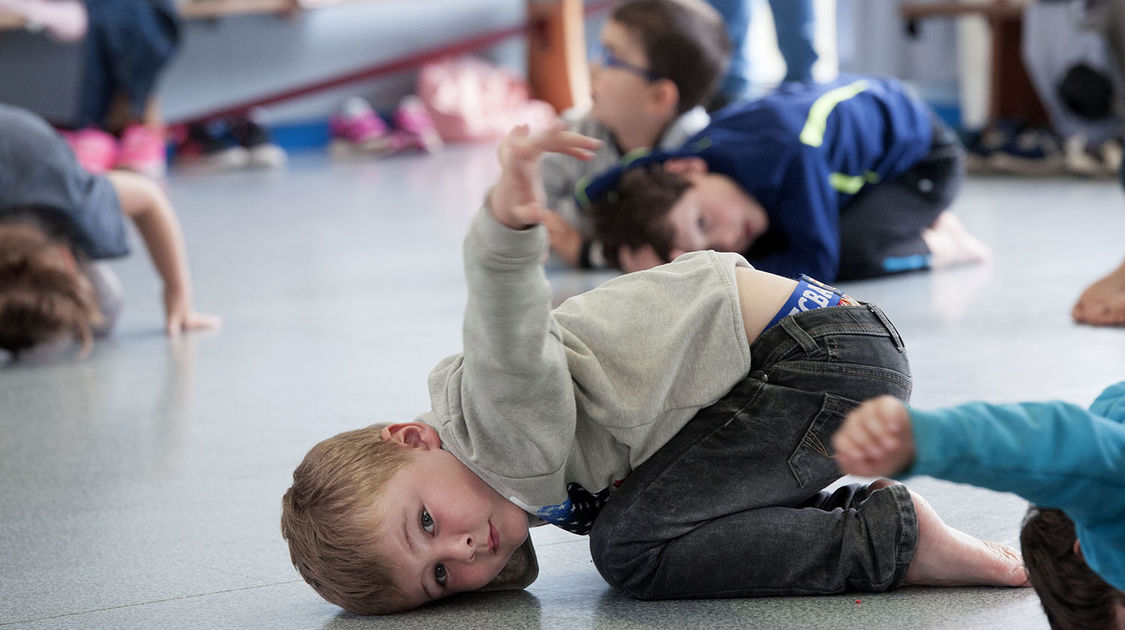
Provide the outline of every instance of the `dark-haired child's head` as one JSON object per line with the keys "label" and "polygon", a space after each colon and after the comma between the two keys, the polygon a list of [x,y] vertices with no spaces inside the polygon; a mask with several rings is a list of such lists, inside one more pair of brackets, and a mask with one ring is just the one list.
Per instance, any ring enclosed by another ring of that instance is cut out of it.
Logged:
{"label": "dark-haired child's head", "polygon": [[626,0],[615,8],[600,34],[602,55],[592,66],[592,116],[613,130],[663,119],[657,127],[663,127],[676,116],[709,100],[729,62],[731,47],[721,18],[715,10],[701,0]]}
{"label": "dark-haired child's head", "polygon": [[1039,596],[1052,628],[1069,630],[1118,629],[1125,628],[1125,593],[1113,587],[1094,572],[1086,562],[1081,552],[1073,521],[1060,510],[1033,506],[1025,517],[1021,532],[1021,549],[1032,585]]}
{"label": "dark-haired child's head", "polygon": [[483,589],[498,576],[527,537],[528,524],[525,512],[498,493],[442,447],[437,431],[421,422],[377,425],[331,437],[313,447],[295,471],[293,484],[284,496],[281,523],[282,535],[288,542],[292,561],[300,574],[322,597],[356,614],[384,614],[404,611],[457,592]]}
{"label": "dark-haired child's head", "polygon": [[95,329],[102,320],[92,288],[67,244],[53,238],[37,225],[23,222],[0,222],[0,348],[17,355],[22,351],[69,336],[81,342],[84,351],[90,347]]}
{"label": "dark-haired child's head", "polygon": [[769,228],[769,220],[763,207],[733,180],[726,176],[710,172],[702,159],[693,157],[676,159],[627,169],[613,190],[591,205],[596,237],[602,243],[607,261],[620,268],[620,249],[650,246],[662,260],[668,261],[685,252],[710,249],[743,253]]}

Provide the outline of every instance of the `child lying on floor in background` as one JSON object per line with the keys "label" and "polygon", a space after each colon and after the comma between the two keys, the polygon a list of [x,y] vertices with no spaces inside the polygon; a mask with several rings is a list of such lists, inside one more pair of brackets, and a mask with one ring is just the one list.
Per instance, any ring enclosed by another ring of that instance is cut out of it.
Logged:
{"label": "child lying on floor in background", "polygon": [[124,218],[134,221],[164,285],[165,331],[172,336],[183,331],[218,327],[220,319],[193,310],[192,289],[186,253],[178,221],[169,200],[157,183],[138,174],[115,170],[98,177],[81,168],[64,139],[43,120],[24,110],[0,104],[0,348],[15,354],[68,336],[77,339],[87,352],[95,336],[109,333],[122,306],[122,292],[115,274],[101,261],[129,254]]}

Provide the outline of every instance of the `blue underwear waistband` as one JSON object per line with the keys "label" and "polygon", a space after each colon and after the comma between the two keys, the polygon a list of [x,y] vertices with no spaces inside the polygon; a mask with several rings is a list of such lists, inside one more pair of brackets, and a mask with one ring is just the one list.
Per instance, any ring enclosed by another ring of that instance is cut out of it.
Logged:
{"label": "blue underwear waistband", "polygon": [[810,310],[840,305],[855,305],[859,303],[845,294],[840,290],[820,282],[806,275],[802,274],[798,279],[798,284],[784,304],[766,327],[767,330],[786,317]]}

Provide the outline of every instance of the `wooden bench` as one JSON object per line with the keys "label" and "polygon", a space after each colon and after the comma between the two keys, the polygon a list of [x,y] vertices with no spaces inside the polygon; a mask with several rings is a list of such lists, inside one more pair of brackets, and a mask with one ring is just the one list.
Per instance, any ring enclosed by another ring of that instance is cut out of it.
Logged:
{"label": "wooden bench", "polygon": [[13,13],[0,9],[0,31],[15,30],[21,29],[25,27],[26,23],[22,17]]}

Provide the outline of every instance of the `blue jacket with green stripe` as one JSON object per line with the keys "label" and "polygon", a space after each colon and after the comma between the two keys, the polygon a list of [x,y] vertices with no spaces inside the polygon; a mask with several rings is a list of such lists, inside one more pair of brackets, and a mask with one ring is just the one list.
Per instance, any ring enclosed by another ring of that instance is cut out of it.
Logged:
{"label": "blue jacket with green stripe", "polygon": [[923,102],[911,95],[897,79],[852,75],[823,84],[789,83],[759,100],[732,104],[713,117],[710,125],[688,140],[680,150],[653,153],[640,157],[630,153],[621,164],[575,191],[583,206],[611,192],[624,169],[678,157],[695,156],[704,159],[711,171],[733,178],[766,209],[771,226],[746,256],[756,268],[791,277],[804,273],[830,283],[836,278],[840,256],[839,213],[863,187],[893,179],[921,160],[930,150],[932,130],[931,114]]}

